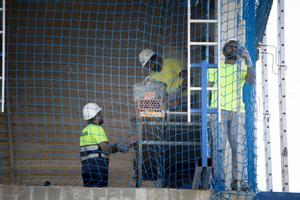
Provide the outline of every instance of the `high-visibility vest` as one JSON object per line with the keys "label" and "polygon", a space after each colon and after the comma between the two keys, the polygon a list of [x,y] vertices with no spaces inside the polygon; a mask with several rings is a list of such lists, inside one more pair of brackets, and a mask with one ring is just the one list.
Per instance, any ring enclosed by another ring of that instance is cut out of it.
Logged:
{"label": "high-visibility vest", "polygon": [[[247,73],[247,66],[243,65],[242,64],[240,80],[238,80],[237,81],[238,75],[237,64],[228,64],[222,63],[219,70],[220,76],[220,83],[221,87],[220,100],[221,109],[229,111],[233,111],[237,113],[238,105],[240,105],[240,111],[245,114],[244,104],[242,98],[242,88],[244,85],[246,79]],[[216,84],[218,80],[217,81],[218,76],[217,71],[216,69],[208,69],[208,81]],[[211,106],[213,108],[217,108],[218,104],[218,96],[217,91],[213,91],[212,93]],[[237,91],[238,81],[240,82],[240,96],[237,96],[238,92]]]}
{"label": "high-visibility vest", "polygon": [[89,159],[89,158],[102,157],[108,158],[108,155],[103,152],[99,146],[100,142],[107,142],[108,140],[104,129],[100,126],[92,124],[88,124],[82,131],[80,139],[80,151],[81,161],[83,161]]}
{"label": "high-visibility vest", "polygon": [[179,78],[179,73],[184,69],[183,64],[182,62],[176,59],[170,58],[165,58],[164,60],[163,67],[161,72],[151,72],[150,77],[152,78],[151,79],[165,83],[167,85],[166,92],[169,94],[175,93],[177,89],[181,87],[182,81],[180,77]]}

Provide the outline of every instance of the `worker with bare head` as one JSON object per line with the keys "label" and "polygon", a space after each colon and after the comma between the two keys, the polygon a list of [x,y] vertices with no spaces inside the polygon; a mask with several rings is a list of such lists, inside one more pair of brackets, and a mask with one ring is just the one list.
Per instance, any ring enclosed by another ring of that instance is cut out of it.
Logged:
{"label": "worker with bare head", "polygon": [[103,112],[103,108],[99,106],[95,103],[87,103],[83,108],[83,118],[87,123],[86,127],[82,131],[80,139],[80,152],[82,167],[82,173],[83,183],[85,187],[107,187],[108,181],[109,159],[109,155],[117,152],[126,153],[129,151],[129,146],[118,145],[118,143],[114,144],[110,144],[107,137],[105,130],[102,126],[104,122]]}
{"label": "worker with bare head", "polygon": [[[182,94],[185,94],[184,90],[187,90],[183,86],[186,81],[185,70],[186,70],[182,62],[175,58],[164,58],[159,54],[149,49],[143,49],[139,54],[139,60],[143,68],[150,71],[150,75],[149,77],[153,80],[165,83],[167,86],[166,91],[168,95],[169,105],[169,109],[175,108],[181,104],[182,100]],[[181,74],[182,71],[182,76]]]}
{"label": "worker with bare head", "polygon": [[[246,82],[251,85],[254,83],[254,74],[251,59],[246,48],[239,45],[237,40],[232,39],[226,42],[222,50],[225,60],[220,66],[218,70],[209,68],[208,87],[216,87],[220,76],[220,85],[221,91],[218,100],[218,91],[212,91],[212,95],[210,101],[210,106],[215,109],[218,108],[218,101],[220,101],[221,117],[221,125],[218,127],[218,119],[216,114],[210,114],[211,136],[211,143],[214,171],[214,178],[219,178],[219,181],[225,185],[230,185],[231,190],[248,190],[246,165],[245,160],[245,109],[243,101],[243,93],[242,88]],[[229,141],[231,157],[231,178],[229,184],[227,184],[228,177],[226,171],[225,159],[229,159],[226,153],[226,141]],[[221,138],[221,145],[219,142]]]}

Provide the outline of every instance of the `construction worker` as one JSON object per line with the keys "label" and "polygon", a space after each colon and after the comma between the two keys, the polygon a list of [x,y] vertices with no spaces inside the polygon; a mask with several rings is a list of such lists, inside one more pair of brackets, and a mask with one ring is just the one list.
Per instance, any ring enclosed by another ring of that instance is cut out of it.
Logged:
{"label": "construction worker", "polygon": [[[231,190],[248,190],[247,180],[245,180],[246,174],[247,173],[244,167],[246,166],[245,159],[245,127],[244,129],[245,121],[245,113],[244,104],[242,100],[242,89],[245,82],[251,85],[254,83],[254,73],[251,59],[247,50],[243,47],[239,47],[236,40],[232,39],[225,44],[222,50],[225,57],[225,62],[221,64],[219,69],[221,90],[220,96],[221,118],[221,125],[219,129],[221,140],[218,141],[217,134],[218,136],[217,124],[218,122],[217,115],[213,114],[211,116],[210,122],[212,133],[212,143],[214,174],[215,178],[219,177],[220,183],[225,184],[226,175],[225,172],[226,168],[225,164],[226,154],[226,141],[229,140],[231,155],[231,179],[230,184]],[[217,84],[217,79],[218,75],[216,69],[209,69],[208,86],[212,87]],[[218,92],[213,90],[211,100],[211,108],[218,108]],[[236,62],[241,59],[245,60],[245,64],[239,63]],[[217,169],[217,166],[221,166],[221,169]],[[219,151],[221,154],[217,155]]]}
{"label": "construction worker", "polygon": [[180,107],[184,95],[186,99],[186,88],[184,82],[186,82],[186,76],[181,75],[181,71],[186,71],[182,62],[177,59],[173,58],[167,58],[163,59],[160,55],[149,49],[143,49],[139,54],[139,60],[143,68],[149,70],[151,79],[165,83],[167,86],[166,91],[168,95],[169,105],[169,109],[175,109],[176,107]]}
{"label": "construction worker", "polygon": [[106,133],[102,126],[104,122],[102,112],[103,108],[98,106],[96,103],[87,103],[83,108],[83,120],[87,121],[87,125],[82,131],[80,139],[80,152],[82,167],[82,175],[83,183],[85,187],[107,187],[108,182],[109,160],[109,155],[117,152],[126,153],[129,151],[129,147],[116,144],[111,145],[108,140]]}

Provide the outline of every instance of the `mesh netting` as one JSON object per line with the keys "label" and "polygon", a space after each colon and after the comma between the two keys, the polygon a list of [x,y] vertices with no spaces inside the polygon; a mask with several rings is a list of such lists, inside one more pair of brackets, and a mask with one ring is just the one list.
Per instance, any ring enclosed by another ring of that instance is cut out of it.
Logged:
{"label": "mesh netting", "polygon": [[[206,122],[208,128],[212,121],[217,122],[217,114],[202,113],[202,99],[208,99],[209,93],[205,94],[195,90],[191,92],[192,122],[187,123],[187,90],[186,81],[190,81],[191,87],[201,87],[201,67],[192,67],[190,80],[186,78],[187,48],[187,1],[138,0],[124,1],[94,1],[21,1],[9,2],[7,6],[7,96],[6,113],[1,116],[1,148],[0,179],[3,184],[9,183],[12,174],[16,184],[33,185],[43,185],[47,180],[53,185],[82,185],[79,137],[86,124],[82,117],[82,107],[89,102],[94,102],[103,107],[104,122],[103,126],[110,144],[117,143],[124,146],[131,144],[133,138],[139,138],[138,143],[125,154],[118,153],[110,155],[108,185],[121,187],[132,186],[172,187],[177,188],[192,188],[196,170],[201,164],[202,153],[201,136],[207,137],[207,158],[213,160],[206,167],[215,166],[208,178],[207,188],[220,191],[232,189],[233,176],[238,176],[247,183],[251,191],[256,191],[255,136],[255,108],[253,87],[246,84],[243,92],[244,78],[243,70],[234,70],[225,76],[237,77],[222,83],[221,104],[234,113],[222,112],[221,118],[231,117],[231,124],[218,124],[203,131],[201,124]],[[220,43],[221,47],[230,39],[235,38],[249,50],[251,57],[255,58],[256,46],[255,21],[255,4],[251,1],[244,1],[244,6],[238,1],[221,1],[221,28]],[[165,90],[148,89],[145,77],[149,76],[153,79],[160,76],[142,67],[138,54],[144,49],[150,49],[163,60],[162,67],[166,72],[167,78]],[[191,19],[218,19],[217,1],[209,0],[191,1]],[[191,24],[191,41],[218,42],[218,29],[215,23]],[[195,46],[191,46],[191,63],[196,65],[204,61],[211,64],[218,64],[218,54],[216,46]],[[229,125],[231,129],[231,139],[237,141],[236,145],[229,146],[227,134]],[[210,102],[218,102],[217,92]],[[134,88],[138,84],[142,89],[135,93]],[[231,158],[233,153],[239,157],[236,161]],[[224,152],[214,156],[212,155],[220,150]],[[216,70],[211,76],[219,77]],[[246,119],[246,131],[243,127]],[[237,168],[237,172],[233,172],[232,168]],[[215,151],[212,145],[217,145]],[[240,66],[246,65],[241,61]]]}

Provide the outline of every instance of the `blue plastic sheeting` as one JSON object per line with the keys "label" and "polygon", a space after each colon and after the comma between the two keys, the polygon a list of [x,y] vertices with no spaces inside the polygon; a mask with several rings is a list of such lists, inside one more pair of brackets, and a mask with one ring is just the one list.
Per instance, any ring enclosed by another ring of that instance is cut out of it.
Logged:
{"label": "blue plastic sheeting", "polygon": [[[246,116],[246,124],[245,122],[246,130],[246,136],[247,140],[246,144],[247,164],[248,180],[251,191],[256,191],[256,156],[253,150],[255,147],[255,107],[255,93],[255,86],[252,86],[246,83],[243,89],[243,100],[245,104]],[[252,59],[252,61],[255,56],[256,52],[256,31],[255,26],[256,28],[255,13],[255,5],[254,1],[248,0],[244,0],[244,19],[247,25],[246,28],[246,46]]]}
{"label": "blue plastic sheeting", "polygon": [[261,41],[262,41],[263,36],[267,23],[270,12],[272,7],[273,1],[274,0],[260,0],[256,2],[256,41],[257,43]]}

